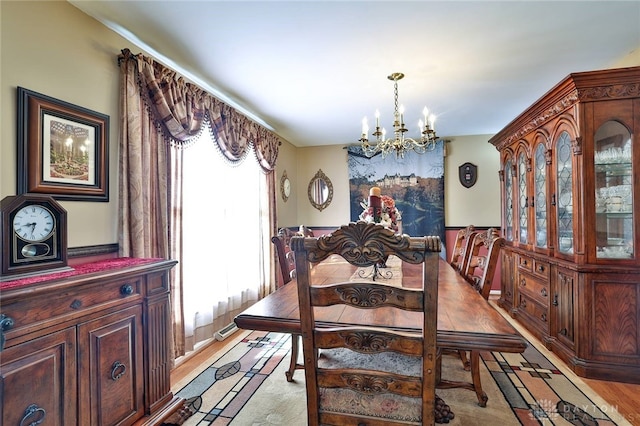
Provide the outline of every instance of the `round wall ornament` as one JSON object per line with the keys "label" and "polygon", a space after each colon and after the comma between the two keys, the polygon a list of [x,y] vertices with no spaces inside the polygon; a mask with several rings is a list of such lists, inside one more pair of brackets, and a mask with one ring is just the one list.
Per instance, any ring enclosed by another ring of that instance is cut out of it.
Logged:
{"label": "round wall ornament", "polygon": [[285,202],[287,201],[290,195],[291,189],[291,183],[289,178],[288,178],[286,170],[285,170],[280,180],[280,190],[282,198]]}

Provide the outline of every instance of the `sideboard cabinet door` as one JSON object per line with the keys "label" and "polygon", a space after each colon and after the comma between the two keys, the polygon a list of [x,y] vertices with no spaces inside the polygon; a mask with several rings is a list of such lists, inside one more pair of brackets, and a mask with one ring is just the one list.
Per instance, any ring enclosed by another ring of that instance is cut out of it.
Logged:
{"label": "sideboard cabinet door", "polygon": [[0,354],[2,361],[0,368],[0,425],[26,425],[37,424],[57,426],[76,425],[76,399],[77,394],[76,377],[76,339],[75,328],[69,328],[58,332],[5,349]]}
{"label": "sideboard cabinet door", "polygon": [[130,424],[142,416],[143,412],[142,318],[141,307],[137,305],[79,325],[78,332],[80,343],[79,357],[80,363],[80,397],[88,400],[81,405],[80,424],[103,425]]}

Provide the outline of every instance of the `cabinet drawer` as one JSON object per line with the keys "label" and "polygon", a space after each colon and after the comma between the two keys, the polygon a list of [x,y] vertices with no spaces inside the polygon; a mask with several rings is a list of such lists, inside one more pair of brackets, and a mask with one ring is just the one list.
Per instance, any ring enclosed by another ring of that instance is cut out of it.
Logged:
{"label": "cabinet drawer", "polygon": [[546,282],[548,283],[550,275],[550,267],[549,263],[543,261],[539,261],[535,259],[534,258],[533,269],[533,273],[538,277],[542,279]]}
{"label": "cabinet drawer", "polygon": [[2,305],[2,313],[13,320],[14,326],[6,332],[7,344],[10,345],[10,340],[13,336],[17,336],[56,324],[68,317],[70,320],[81,314],[84,315],[98,309],[102,309],[122,304],[122,299],[128,298],[133,301],[142,299],[140,277],[133,279],[107,281],[89,284],[81,287],[75,287],[71,290],[64,290],[58,293],[42,295]]}
{"label": "cabinet drawer", "polygon": [[532,320],[534,326],[545,333],[548,333],[548,312],[547,307],[540,304],[533,299],[528,297],[526,294],[522,293],[519,296],[519,301],[518,305],[519,311]]}
{"label": "cabinet drawer", "polygon": [[534,271],[533,270],[534,261],[531,257],[519,255],[518,258],[518,267],[520,270],[524,270],[530,272]]}
{"label": "cabinet drawer", "polygon": [[529,297],[534,299],[545,306],[549,306],[549,282],[546,280],[544,281],[527,274],[522,273],[519,274],[518,291],[525,294]]}

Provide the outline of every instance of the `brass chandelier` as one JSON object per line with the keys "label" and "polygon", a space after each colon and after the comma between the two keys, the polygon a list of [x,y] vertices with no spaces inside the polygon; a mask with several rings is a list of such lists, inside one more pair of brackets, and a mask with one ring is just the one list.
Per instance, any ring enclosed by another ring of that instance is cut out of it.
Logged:
{"label": "brass chandelier", "polygon": [[434,128],[435,116],[429,112],[426,106],[423,111],[424,121],[420,120],[418,125],[421,131],[421,136],[419,140],[407,137],[403,134],[409,130],[405,127],[404,118],[404,107],[398,104],[398,81],[404,77],[404,73],[392,73],[387,79],[394,81],[394,119],[393,123],[394,137],[386,139],[386,130],[380,127],[379,115],[379,111],[375,111],[376,123],[375,130],[372,134],[375,138],[375,144],[370,143],[367,137],[369,129],[367,117],[363,118],[362,125],[362,135],[360,139],[362,150],[366,156],[370,157],[381,152],[383,159],[391,152],[395,152],[397,158],[403,158],[407,151],[412,150],[420,154],[435,149],[437,140],[437,136]]}

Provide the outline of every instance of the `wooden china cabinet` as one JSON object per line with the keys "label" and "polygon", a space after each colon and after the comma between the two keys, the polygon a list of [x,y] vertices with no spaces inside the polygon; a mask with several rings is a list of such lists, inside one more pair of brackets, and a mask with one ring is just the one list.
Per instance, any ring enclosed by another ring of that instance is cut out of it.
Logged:
{"label": "wooden china cabinet", "polygon": [[502,253],[501,295],[499,304],[557,354],[579,375],[591,378],[636,383],[640,382],[640,203],[640,66],[570,74],[488,141],[499,150],[501,161],[502,228],[506,243]]}

